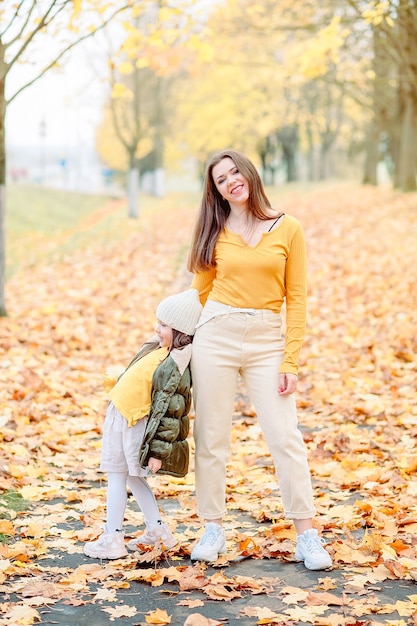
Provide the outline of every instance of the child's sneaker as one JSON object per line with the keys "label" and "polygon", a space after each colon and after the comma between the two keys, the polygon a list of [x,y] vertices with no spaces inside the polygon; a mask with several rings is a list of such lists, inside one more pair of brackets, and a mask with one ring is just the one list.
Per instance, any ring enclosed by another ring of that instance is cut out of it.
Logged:
{"label": "child's sneaker", "polygon": [[196,544],[191,553],[191,560],[214,562],[220,554],[226,552],[226,542],[224,530],[222,526],[214,522],[210,522],[206,524],[205,531],[198,543]]}
{"label": "child's sneaker", "polygon": [[148,524],[145,532],[140,536],[127,542],[127,548],[132,551],[139,550],[139,545],[153,545],[160,543],[165,550],[171,550],[178,542],[178,541],[165,523],[158,523],[152,525]]}
{"label": "child's sneaker", "polygon": [[124,539],[124,531],[118,531],[111,533],[107,532],[105,527],[103,534],[95,541],[85,544],[84,549],[84,554],[89,557],[93,558],[110,559],[118,559],[126,556],[128,553],[125,546]]}
{"label": "child's sneaker", "polygon": [[332,565],[332,561],[330,556],[327,551],[323,548],[324,540],[318,536],[317,529],[311,528],[306,530],[301,534],[297,536],[297,541],[295,553],[295,558],[299,561],[303,561],[306,568],[310,570],[318,570],[330,568]]}

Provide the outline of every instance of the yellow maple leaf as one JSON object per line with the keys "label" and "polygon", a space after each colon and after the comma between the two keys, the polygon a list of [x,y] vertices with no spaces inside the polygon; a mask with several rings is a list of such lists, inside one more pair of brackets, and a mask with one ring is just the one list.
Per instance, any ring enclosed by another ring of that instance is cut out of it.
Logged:
{"label": "yellow maple leaf", "polygon": [[118,606],[113,608],[111,607],[107,607],[102,609],[103,611],[108,613],[111,617],[111,621],[124,617],[132,617],[136,615],[137,611],[136,607],[132,606],[122,606]]}
{"label": "yellow maple leaf", "polygon": [[160,625],[169,624],[171,623],[171,618],[165,610],[157,609],[144,617],[146,622],[150,624]]}
{"label": "yellow maple leaf", "polygon": [[29,606],[25,605],[15,605],[5,616],[10,624],[13,624],[17,626],[29,626],[35,623],[36,621],[40,622],[41,618],[39,614],[36,610]]}
{"label": "yellow maple leaf", "polygon": [[288,609],[284,611],[292,620],[310,623],[315,623],[315,617],[321,615],[326,612],[328,606],[317,606],[305,608],[300,607],[296,606],[298,607]]}
{"label": "yellow maple leaf", "polygon": [[328,577],[324,578],[319,578],[319,583],[317,587],[319,589],[325,590],[336,589],[337,587],[337,583],[336,585],[335,581]]}
{"label": "yellow maple leaf", "polygon": [[306,600],[310,592],[297,587],[287,586],[280,591],[287,596],[283,598],[283,602],[289,604],[297,603],[297,602]]}
{"label": "yellow maple leaf", "polygon": [[48,597],[42,596],[36,596],[25,600],[25,604],[29,606],[34,606],[41,607],[58,602],[58,599],[53,599]]}
{"label": "yellow maple leaf", "polygon": [[395,604],[395,609],[401,617],[410,617],[415,613],[416,609],[414,602],[413,605],[409,602],[398,600],[397,600]]}
{"label": "yellow maple leaf", "polygon": [[22,497],[26,500],[33,501],[37,501],[42,500],[44,493],[44,486],[28,485],[24,485],[20,490]]}
{"label": "yellow maple leaf", "polygon": [[12,536],[15,534],[15,530],[12,523],[10,521],[6,520],[0,520],[0,534],[2,534]]}

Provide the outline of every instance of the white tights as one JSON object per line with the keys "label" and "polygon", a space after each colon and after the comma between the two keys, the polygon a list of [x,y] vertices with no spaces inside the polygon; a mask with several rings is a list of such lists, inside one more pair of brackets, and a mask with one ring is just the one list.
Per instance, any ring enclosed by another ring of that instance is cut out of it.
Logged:
{"label": "white tights", "polygon": [[107,499],[107,532],[111,533],[122,529],[125,510],[127,502],[127,494],[126,485],[129,486],[145,518],[145,522],[152,525],[160,522],[160,512],[154,495],[145,478],[130,475],[126,472],[114,472],[106,474],[108,478]]}

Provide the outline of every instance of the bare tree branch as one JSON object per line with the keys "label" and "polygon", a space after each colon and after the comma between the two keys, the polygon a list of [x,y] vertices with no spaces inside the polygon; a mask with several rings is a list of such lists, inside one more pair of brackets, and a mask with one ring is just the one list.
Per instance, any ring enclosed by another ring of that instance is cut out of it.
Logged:
{"label": "bare tree branch", "polygon": [[[0,33],[0,40],[6,35],[8,31],[13,25],[15,21],[19,16],[19,12],[23,5],[26,0],[21,0],[10,22],[6,25],[5,30]],[[36,4],[36,0],[32,0],[32,5],[28,11],[27,15],[27,19],[22,29],[18,32],[17,36],[11,41],[13,42],[20,37],[30,18],[34,9]]]}
{"label": "bare tree branch", "polygon": [[73,48],[85,40],[90,38],[98,32],[105,28],[114,17],[129,8],[131,4],[127,4],[116,9],[102,24],[95,28],[93,32],[89,31],[70,44],[63,50],[46,66],[32,79],[28,82],[20,87],[8,100],[8,104],[14,100],[19,94],[27,88],[32,85],[44,75],[53,67]]}
{"label": "bare tree branch", "polygon": [[[45,14],[41,19],[38,24],[22,43],[22,45],[15,55],[8,64],[9,67],[7,71],[13,66],[16,61],[20,58],[32,41],[37,34],[39,32],[49,25],[57,16],[63,10],[70,0],[66,0],[58,10],[49,20],[47,19],[52,10],[55,5],[57,0],[54,0],[51,4],[48,10]],[[21,30],[18,37],[15,40],[20,38],[27,24],[27,20],[25,24]],[[11,41],[5,46],[7,47],[11,45]]]}

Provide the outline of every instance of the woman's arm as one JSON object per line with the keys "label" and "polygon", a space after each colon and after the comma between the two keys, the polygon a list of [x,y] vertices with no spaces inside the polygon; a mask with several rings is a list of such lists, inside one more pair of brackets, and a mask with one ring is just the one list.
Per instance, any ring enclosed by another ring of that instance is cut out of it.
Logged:
{"label": "woman's arm", "polygon": [[306,326],[307,294],[307,258],[305,240],[301,227],[297,222],[297,227],[291,239],[286,265],[286,273],[285,277],[286,291],[286,326],[285,349],[284,359],[280,368],[280,373],[298,375],[298,360],[305,334]]}
{"label": "woman's arm", "polygon": [[215,267],[214,267],[207,270],[199,272],[196,272],[193,276],[191,287],[196,289],[199,293],[200,301],[203,307],[212,289],[213,282],[216,275],[216,271]]}

